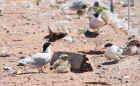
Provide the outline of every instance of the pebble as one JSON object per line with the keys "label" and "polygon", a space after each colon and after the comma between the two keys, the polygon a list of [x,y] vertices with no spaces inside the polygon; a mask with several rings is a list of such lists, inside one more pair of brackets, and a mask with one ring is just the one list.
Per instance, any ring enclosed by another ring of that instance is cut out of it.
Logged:
{"label": "pebble", "polygon": [[119,77],[115,76],[114,79],[117,79]]}
{"label": "pebble", "polygon": [[100,75],[99,78],[104,78],[104,76],[102,75]]}
{"label": "pebble", "polygon": [[95,50],[93,49],[89,50],[93,52]]}
{"label": "pebble", "polygon": [[35,32],[32,33],[35,34]]}
{"label": "pebble", "polygon": [[126,81],[121,81],[124,83],[128,83],[130,81],[128,80]]}
{"label": "pebble", "polygon": [[120,78],[118,78],[118,80],[123,80]]}
{"label": "pebble", "polygon": [[7,84],[5,82],[1,82],[3,84]]}
{"label": "pebble", "polygon": [[42,83],[38,83],[37,85],[42,85]]}
{"label": "pebble", "polygon": [[27,32],[25,33],[28,35],[31,33]]}
{"label": "pebble", "polygon": [[26,23],[26,25],[30,25],[30,23]]}
{"label": "pebble", "polygon": [[88,40],[83,40],[84,43],[88,42],[86,41]]}
{"label": "pebble", "polygon": [[6,70],[12,70],[12,68],[10,67],[6,67],[2,69]]}
{"label": "pebble", "polygon": [[2,53],[0,56],[1,57],[10,57],[10,54],[6,52],[7,53]]}
{"label": "pebble", "polygon": [[69,79],[73,81],[74,80],[74,76],[70,76],[72,77]]}
{"label": "pebble", "polygon": [[100,55],[100,57],[104,57],[104,55]]}
{"label": "pebble", "polygon": [[139,25],[140,23],[133,23],[133,25]]}
{"label": "pebble", "polygon": [[124,78],[130,78],[130,76],[121,76]]}
{"label": "pebble", "polygon": [[90,57],[94,59],[95,57],[94,56]]}
{"label": "pebble", "polygon": [[37,49],[37,47],[32,48],[35,49]]}
{"label": "pebble", "polygon": [[102,65],[100,64],[98,65],[96,66],[98,67],[102,67]]}
{"label": "pebble", "polygon": [[32,23],[32,25],[36,25],[36,23]]}
{"label": "pebble", "polygon": [[103,66],[102,69],[107,70],[109,69]]}
{"label": "pebble", "polygon": [[23,54],[23,52],[19,52],[19,54]]}

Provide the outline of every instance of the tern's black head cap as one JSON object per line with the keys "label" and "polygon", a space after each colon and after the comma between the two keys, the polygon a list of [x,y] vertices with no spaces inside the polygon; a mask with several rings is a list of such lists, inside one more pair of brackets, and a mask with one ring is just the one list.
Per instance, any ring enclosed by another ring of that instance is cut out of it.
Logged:
{"label": "tern's black head cap", "polygon": [[98,6],[97,7],[99,6],[99,2],[95,1],[97,2],[94,2],[94,6]]}
{"label": "tern's black head cap", "polygon": [[52,44],[49,42],[45,43],[44,43],[43,47],[43,51],[44,51]]}
{"label": "tern's black head cap", "polygon": [[105,47],[110,47],[114,44],[110,43],[108,43],[103,46]]}
{"label": "tern's black head cap", "polygon": [[94,16],[97,18],[99,15],[99,13],[95,13]]}

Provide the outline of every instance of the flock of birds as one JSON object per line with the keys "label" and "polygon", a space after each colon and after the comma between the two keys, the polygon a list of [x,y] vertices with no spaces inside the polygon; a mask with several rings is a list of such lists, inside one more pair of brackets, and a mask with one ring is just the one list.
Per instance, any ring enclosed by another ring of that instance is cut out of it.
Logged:
{"label": "flock of birds", "polygon": [[[67,9],[76,10],[78,15],[81,16],[82,16],[86,13],[88,13],[88,17],[90,22],[89,26],[93,29],[98,29],[97,31],[99,31],[99,29],[103,25],[103,21],[106,25],[109,18],[109,14],[108,14],[105,12],[103,12],[100,14],[93,9],[91,8],[96,7],[100,6],[99,5],[99,2],[95,2],[94,5],[87,10],[86,11],[87,6],[85,0],[81,0],[83,1],[79,2],[75,0],[73,0],[71,3],[59,6],[62,7],[60,8]],[[108,43],[103,46],[105,47],[101,49],[106,49],[104,55],[104,56],[110,60],[120,60],[121,55],[133,55],[140,54],[140,41],[136,35],[130,35],[128,38],[128,42],[127,42],[122,46],[113,45],[112,43]],[[28,57],[24,59],[16,59],[10,58],[10,60],[13,60],[15,62],[21,63],[26,65],[30,67],[31,68],[38,68],[39,72],[43,72],[42,67],[48,63],[51,59],[51,46],[52,44],[48,42],[49,43],[44,43],[43,48],[43,52],[36,54],[35,53],[32,57]],[[59,58],[59,59],[55,61],[52,68],[53,68],[52,72],[69,72],[71,68],[71,66],[69,62],[69,56],[65,54],[62,54]],[[104,20],[102,21],[97,18],[101,16],[102,19]]]}

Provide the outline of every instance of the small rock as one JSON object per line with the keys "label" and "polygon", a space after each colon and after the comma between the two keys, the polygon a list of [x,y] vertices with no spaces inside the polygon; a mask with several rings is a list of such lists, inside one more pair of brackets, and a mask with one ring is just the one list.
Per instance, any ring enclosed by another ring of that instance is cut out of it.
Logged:
{"label": "small rock", "polygon": [[120,78],[118,78],[118,80],[123,80]]}
{"label": "small rock", "polygon": [[100,64],[98,64],[97,67],[102,67],[102,65]]}
{"label": "small rock", "polygon": [[6,67],[2,69],[6,70],[12,70],[12,68],[10,67]]}
{"label": "small rock", "polygon": [[130,78],[130,76],[121,76],[124,78]]}
{"label": "small rock", "polygon": [[0,56],[1,57],[10,57],[10,54],[6,52],[4,54],[3,52]]}
{"label": "small rock", "polygon": [[104,76],[102,75],[100,75],[99,78],[104,78]]}
{"label": "small rock", "polygon": [[35,49],[37,49],[37,47],[32,48]]}
{"label": "small rock", "polygon": [[18,59],[25,59],[27,57],[24,56],[22,56]]}
{"label": "small rock", "polygon": [[93,49],[89,50],[92,52],[95,50]]}
{"label": "small rock", "polygon": [[26,25],[30,25],[30,23],[26,23]]}
{"label": "small rock", "polygon": [[88,42],[86,41],[88,40],[83,40],[84,43]]}
{"label": "small rock", "polygon": [[69,79],[73,81],[74,80],[74,76],[70,76],[72,77]]}
{"label": "small rock", "polygon": [[102,69],[107,70],[109,69],[103,66]]}
{"label": "small rock", "polygon": [[23,54],[23,52],[19,52],[19,54]]}
{"label": "small rock", "polygon": [[42,85],[42,83],[38,83],[37,85]]}
{"label": "small rock", "polygon": [[36,23],[32,23],[32,25],[36,25]]}
{"label": "small rock", "polygon": [[21,74],[21,71],[19,69],[18,71],[14,71],[13,74]]}
{"label": "small rock", "polygon": [[90,58],[94,59],[96,57],[93,56]]}
{"label": "small rock", "polygon": [[121,81],[124,83],[128,83],[130,81],[128,80],[126,81]]}
{"label": "small rock", "polygon": [[7,84],[5,82],[1,82],[3,84]]}
{"label": "small rock", "polygon": [[100,55],[100,57],[104,57],[104,55]]}
{"label": "small rock", "polygon": [[28,35],[31,33],[27,32],[25,33]]}
{"label": "small rock", "polygon": [[32,33],[35,34],[35,32]]}
{"label": "small rock", "polygon": [[119,77],[115,76],[114,79],[117,79]]}

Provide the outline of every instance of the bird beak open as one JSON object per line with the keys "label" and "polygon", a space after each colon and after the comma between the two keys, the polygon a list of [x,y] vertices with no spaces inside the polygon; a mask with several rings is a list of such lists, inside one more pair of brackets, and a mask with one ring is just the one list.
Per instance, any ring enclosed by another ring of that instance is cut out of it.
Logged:
{"label": "bird beak open", "polygon": [[107,48],[103,48],[101,50],[105,49]]}

